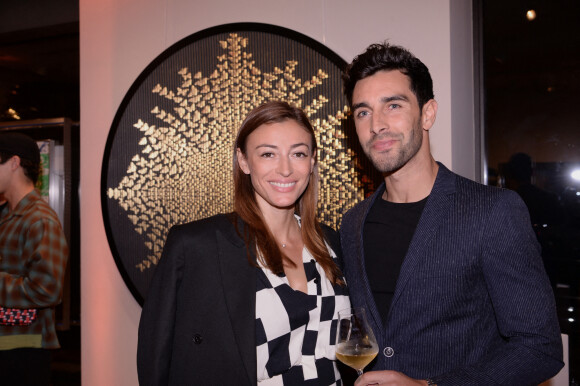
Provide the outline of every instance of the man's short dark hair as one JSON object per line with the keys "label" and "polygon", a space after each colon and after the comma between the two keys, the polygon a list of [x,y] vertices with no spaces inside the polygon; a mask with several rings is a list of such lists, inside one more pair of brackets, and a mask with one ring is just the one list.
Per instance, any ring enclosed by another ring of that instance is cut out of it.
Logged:
{"label": "man's short dark hair", "polygon": [[343,76],[344,92],[350,106],[352,106],[352,99],[354,87],[358,81],[373,75],[379,71],[384,71],[399,70],[410,78],[410,86],[417,99],[420,109],[428,101],[434,98],[433,89],[433,83],[428,68],[408,50],[400,46],[391,45],[386,42],[381,44],[372,44],[364,52],[353,59],[352,63],[348,65]]}
{"label": "man's short dark hair", "polygon": [[40,153],[37,142],[29,136],[18,132],[0,132],[0,163],[4,164],[7,161],[14,156],[18,156],[20,159],[20,164],[24,171],[25,176],[32,181],[33,184],[36,184],[40,171],[40,164],[41,162]]}

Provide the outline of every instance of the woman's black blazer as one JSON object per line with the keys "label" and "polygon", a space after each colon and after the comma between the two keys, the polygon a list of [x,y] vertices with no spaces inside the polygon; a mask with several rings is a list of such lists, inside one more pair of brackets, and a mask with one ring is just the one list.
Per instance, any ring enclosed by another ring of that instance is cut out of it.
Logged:
{"label": "woman's black blazer", "polygon": [[[243,223],[230,214],[222,214],[205,219],[173,227],[169,232],[163,252],[147,294],[140,321],[137,358],[139,385],[256,385],[255,302],[256,280],[256,268],[249,264],[245,244],[233,225],[236,220],[239,230],[243,232]],[[323,227],[328,242],[341,260],[340,247],[337,233],[327,227]]]}

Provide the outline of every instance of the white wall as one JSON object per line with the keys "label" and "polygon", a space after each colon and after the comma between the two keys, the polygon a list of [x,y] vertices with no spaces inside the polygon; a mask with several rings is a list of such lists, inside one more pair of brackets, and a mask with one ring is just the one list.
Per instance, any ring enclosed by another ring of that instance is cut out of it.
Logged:
{"label": "white wall", "polygon": [[[431,131],[431,143],[436,158],[451,167],[473,163],[473,159],[463,153],[456,156],[452,149],[474,149],[472,116],[465,112],[465,106],[469,107],[473,91],[469,76],[471,69],[471,9],[467,1],[449,0],[360,0],[356,2],[344,0],[204,0],[80,0],[81,96],[81,237],[82,377],[83,385],[137,385],[135,361],[138,323],[141,309],[130,293],[117,270],[106,239],[100,205],[100,177],[105,142],[114,116],[123,97],[142,70],[156,57],[177,41],[193,33],[215,25],[236,22],[258,22],[274,24],[295,30],[320,41],[348,61],[370,44],[387,38],[393,43],[405,46],[421,58],[430,69],[434,80],[439,109],[436,125]],[[452,110],[451,100],[463,100],[462,109]],[[453,80],[451,70],[463,73],[461,83]],[[466,143],[452,143],[452,132],[460,137]],[[463,169],[462,174],[474,177]]]}

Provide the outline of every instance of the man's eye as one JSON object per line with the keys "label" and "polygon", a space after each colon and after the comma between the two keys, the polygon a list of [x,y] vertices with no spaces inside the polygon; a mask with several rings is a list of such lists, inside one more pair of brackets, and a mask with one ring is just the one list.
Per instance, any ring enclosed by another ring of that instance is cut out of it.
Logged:
{"label": "man's eye", "polygon": [[367,116],[369,114],[368,111],[363,111],[365,110],[361,111],[360,111],[356,113],[356,116],[360,118]]}
{"label": "man's eye", "polygon": [[393,109],[397,109],[401,107],[401,105],[399,104],[394,103],[388,106],[390,107],[388,108]]}

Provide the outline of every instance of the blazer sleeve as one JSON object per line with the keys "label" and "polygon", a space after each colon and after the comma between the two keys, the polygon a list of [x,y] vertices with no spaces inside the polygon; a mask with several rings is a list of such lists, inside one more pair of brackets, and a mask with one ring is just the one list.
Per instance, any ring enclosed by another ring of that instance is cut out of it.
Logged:
{"label": "blazer sleeve", "polygon": [[149,287],[141,316],[138,333],[137,365],[139,384],[143,386],[149,385],[154,386],[167,385],[169,381],[169,369],[171,361],[177,298],[179,287],[181,282],[184,263],[183,242],[178,228],[174,227],[169,232],[162,255]]}
{"label": "blazer sleeve", "polygon": [[432,378],[437,385],[481,385],[485,384],[536,385],[553,376],[563,367],[562,356],[562,344],[553,293],[541,259],[540,248],[532,229],[526,206],[516,193],[504,190],[491,211],[488,220],[481,229],[482,244],[481,263],[488,292],[494,308],[499,333],[503,339],[503,344],[492,347],[484,357],[478,362]]}

